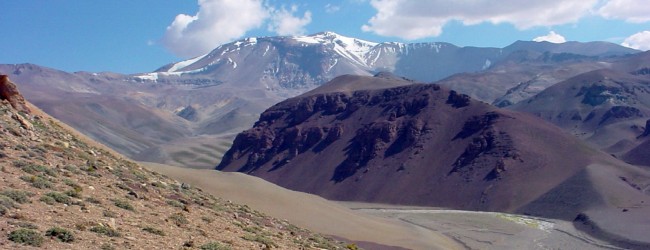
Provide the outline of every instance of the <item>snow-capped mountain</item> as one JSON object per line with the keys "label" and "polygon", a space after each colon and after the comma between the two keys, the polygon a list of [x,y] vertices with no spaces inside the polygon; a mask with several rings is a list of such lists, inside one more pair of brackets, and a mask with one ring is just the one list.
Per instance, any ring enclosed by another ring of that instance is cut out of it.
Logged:
{"label": "snow-capped mountain", "polygon": [[298,92],[313,88],[341,74],[372,75],[380,71],[386,71],[422,82],[432,82],[459,73],[474,72],[485,70],[514,52],[524,50],[558,53],[574,53],[587,56],[616,55],[635,53],[635,50],[609,43],[574,43],[557,44],[519,41],[510,46],[503,48],[460,47],[447,43],[413,43],[409,44],[393,42],[377,43],[344,36],[331,32],[323,32],[305,36],[293,36],[248,38],[219,46],[209,53],[198,57],[164,66],[154,72],[138,75],[134,78],[141,81],[174,82],[200,84],[235,84],[238,88],[249,87],[284,92],[288,90],[299,90]]}
{"label": "snow-capped mountain", "polygon": [[[215,154],[196,155],[198,151],[182,151],[194,147],[204,147],[208,141],[249,128],[263,110],[280,101],[306,92],[342,74],[373,75],[382,70],[421,82],[431,82],[460,73],[488,72],[496,77],[461,77],[467,81],[455,81],[449,84],[452,88],[472,95],[469,90],[490,95],[479,100],[491,102],[519,83],[529,81],[529,74],[519,74],[513,82],[510,72],[518,64],[521,72],[528,72],[530,68],[519,62],[532,60],[541,70],[550,65],[556,68],[566,68],[553,61],[537,61],[546,54],[569,53],[596,59],[601,56],[612,56],[638,52],[612,43],[573,43],[557,44],[519,41],[505,48],[460,47],[447,43],[415,43],[411,44],[392,42],[377,43],[344,36],[329,31],[305,36],[248,38],[219,46],[205,55],[166,65],[153,72],[130,75],[79,72],[68,73],[33,65],[0,65],[0,71],[9,75],[18,82],[27,83],[21,88],[29,99],[58,118],[121,152],[139,160],[164,162],[181,165],[190,162],[197,165],[213,166]],[[520,51],[531,51],[532,58],[520,56]],[[568,77],[572,74],[552,74],[555,78]],[[500,79],[487,82],[483,79]],[[78,113],[86,114],[82,119]]]}

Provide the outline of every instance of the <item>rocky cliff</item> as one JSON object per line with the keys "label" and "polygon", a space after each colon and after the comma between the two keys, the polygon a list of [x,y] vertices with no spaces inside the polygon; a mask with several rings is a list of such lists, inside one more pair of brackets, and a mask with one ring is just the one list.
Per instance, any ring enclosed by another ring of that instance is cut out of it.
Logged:
{"label": "rocky cliff", "polygon": [[[398,87],[367,90],[362,88],[387,79],[375,77],[342,76],[321,87],[331,91],[313,91],[314,95],[305,95],[282,102],[265,111],[253,128],[239,134],[217,169],[225,171],[237,171],[252,174],[292,189],[318,194],[331,199],[452,207],[465,209],[512,210],[535,198],[572,175],[587,164],[590,152],[568,153],[583,146],[576,139],[564,134],[557,128],[532,116],[499,109],[436,85],[412,84],[403,86],[403,81],[392,79]],[[341,78],[359,85],[354,91],[336,92],[329,84],[341,85]]]}

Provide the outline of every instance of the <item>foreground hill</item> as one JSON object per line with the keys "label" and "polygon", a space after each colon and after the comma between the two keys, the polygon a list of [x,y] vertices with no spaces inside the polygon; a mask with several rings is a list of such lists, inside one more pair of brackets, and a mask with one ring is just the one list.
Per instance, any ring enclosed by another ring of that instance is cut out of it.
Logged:
{"label": "foreground hill", "polygon": [[[577,218],[579,222],[590,226],[590,232],[627,246],[644,246],[649,225],[644,222],[650,212],[647,193],[650,186],[650,174],[645,170],[619,162],[609,156],[592,149],[578,139],[547,122],[528,114],[499,109],[436,85],[415,84],[394,78],[353,76],[341,76],[310,93],[281,102],[264,112],[253,128],[238,135],[217,170],[242,172],[257,176],[291,189],[317,194],[327,198],[339,200],[434,206],[471,210],[516,212],[572,221]],[[329,92],[328,84],[341,85],[348,82],[347,92]],[[365,90],[376,83],[386,87],[389,81],[399,87]]]}
{"label": "foreground hill", "polygon": [[6,101],[3,92],[0,108],[0,196],[0,227],[3,233],[0,239],[0,248],[12,249],[40,246],[50,249],[166,249],[173,248],[234,249],[276,248],[287,249],[324,248],[343,248],[340,243],[298,228],[286,222],[271,218],[244,206],[233,204],[207,194],[199,189],[147,170],[132,162],[122,158],[77,136],[74,132],[63,128],[59,123],[32,107],[34,114],[15,105],[22,112],[12,107],[13,101]]}

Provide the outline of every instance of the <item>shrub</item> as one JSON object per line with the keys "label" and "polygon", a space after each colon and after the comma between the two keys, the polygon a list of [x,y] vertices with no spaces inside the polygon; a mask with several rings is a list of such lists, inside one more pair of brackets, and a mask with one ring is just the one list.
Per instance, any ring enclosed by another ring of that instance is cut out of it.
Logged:
{"label": "shrub", "polygon": [[347,245],[346,244],[346,248],[350,250],[359,250],[359,248],[356,244],[352,243]]}
{"label": "shrub", "polygon": [[31,229],[22,228],[11,232],[8,237],[9,240],[18,243],[26,245],[34,246],[38,247],[42,245],[43,241],[43,237],[41,236],[39,232],[36,231]]}
{"label": "shrub", "polygon": [[49,189],[53,187],[52,183],[46,179],[40,176],[37,176],[34,175],[30,176],[21,176],[20,179],[31,184],[32,186],[37,188],[42,189],[48,188]]}
{"label": "shrub", "polygon": [[172,206],[182,208],[186,206],[182,203],[176,200],[167,200],[167,204]]}
{"label": "shrub", "polygon": [[91,228],[90,231],[95,233],[105,235],[111,237],[121,237],[121,233],[120,233],[116,230],[109,227],[103,226],[95,226]]}
{"label": "shrub", "polygon": [[169,219],[171,221],[179,227],[181,227],[181,226],[189,223],[189,220],[181,213],[175,213],[170,216]]}
{"label": "shrub", "polygon": [[218,242],[210,242],[200,246],[200,249],[202,250],[230,250],[231,248]]}
{"label": "shrub", "polygon": [[134,211],[134,207],[126,200],[120,200],[116,199],[115,201],[114,199],[114,205],[120,208],[131,211]]}
{"label": "shrub", "polygon": [[43,195],[45,196],[40,197],[39,201],[43,202],[49,205],[54,205],[56,202],[57,201],[53,198],[49,196]]}
{"label": "shrub", "polygon": [[18,163],[19,164],[14,163],[15,166],[18,167],[25,172],[31,174],[44,173],[51,176],[56,177],[57,175],[56,170],[40,165],[30,164],[22,162]]}
{"label": "shrub", "polygon": [[63,182],[68,186],[69,186],[75,189],[76,191],[77,189],[81,190],[81,186],[74,181],[70,179],[65,178]]}
{"label": "shrub", "polygon": [[69,243],[69,242],[73,242],[75,239],[73,234],[68,230],[63,228],[58,227],[54,227],[49,229],[46,231],[46,236],[57,238],[59,241]]}
{"label": "shrub", "polygon": [[21,203],[25,203],[29,202],[29,197],[33,195],[32,193],[25,191],[10,189],[6,189],[8,190],[3,190],[0,194],[9,198],[16,202]]}
{"label": "shrub", "polygon": [[70,197],[79,198],[81,198],[81,195],[80,190],[76,189],[71,189],[66,191],[63,193]]}
{"label": "shrub", "polygon": [[87,196],[86,201],[94,204],[100,204],[102,203],[101,200],[97,199],[93,197],[88,197]]}
{"label": "shrub", "polygon": [[56,192],[50,192],[44,195],[53,198],[56,202],[61,203],[68,204],[68,206],[71,202],[71,201],[70,197],[62,193]]}
{"label": "shrub", "polygon": [[278,245],[270,239],[262,235],[259,235],[247,234],[242,237],[245,240],[257,242],[261,243],[269,247],[278,247]]}
{"label": "shrub", "polygon": [[166,236],[165,235],[164,231],[161,230],[156,228],[150,227],[145,227],[144,226],[143,231],[153,234],[162,236]]}

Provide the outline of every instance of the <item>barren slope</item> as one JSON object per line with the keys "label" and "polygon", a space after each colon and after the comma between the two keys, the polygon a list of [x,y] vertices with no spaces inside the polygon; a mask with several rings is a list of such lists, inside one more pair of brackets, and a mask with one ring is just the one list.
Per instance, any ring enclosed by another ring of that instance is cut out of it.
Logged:
{"label": "barren slope", "polygon": [[33,114],[15,111],[5,100],[0,105],[0,191],[0,229],[4,232],[0,240],[0,248],[13,249],[41,246],[50,249],[159,249],[210,246],[221,249],[253,249],[267,247],[287,249],[320,248],[343,248],[340,243],[298,228],[285,221],[274,219],[255,211],[248,207],[234,204],[208,194],[199,189],[145,169],[134,163],[99,147],[92,146],[93,143],[75,136],[76,132],[66,130],[54,120],[32,107]]}

